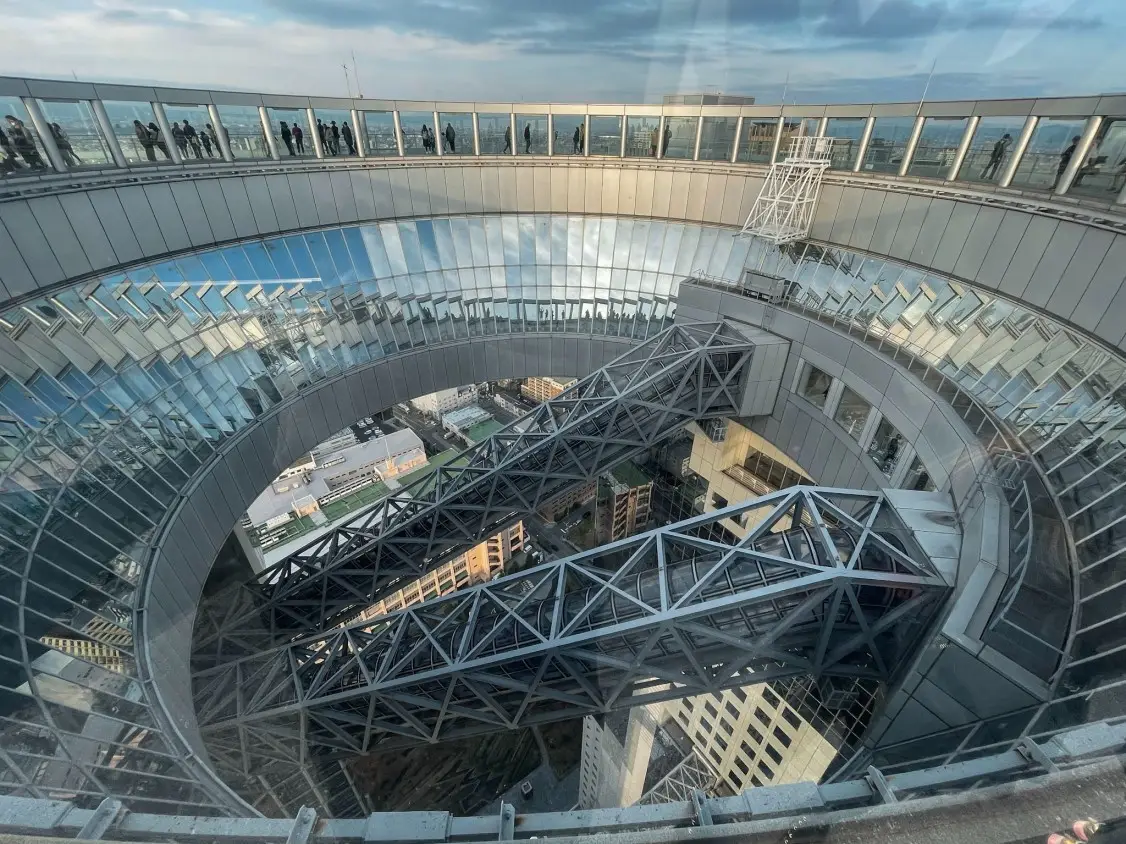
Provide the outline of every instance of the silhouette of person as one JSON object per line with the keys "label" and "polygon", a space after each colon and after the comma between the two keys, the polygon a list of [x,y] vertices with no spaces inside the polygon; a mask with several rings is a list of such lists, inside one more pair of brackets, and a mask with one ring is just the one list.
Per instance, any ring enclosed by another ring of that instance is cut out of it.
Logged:
{"label": "silhouette of person", "polygon": [[655,158],[657,155],[657,150],[659,139],[659,128],[655,125],[650,136],[650,155]]}
{"label": "silhouette of person", "polygon": [[280,136],[287,149],[290,156],[294,156],[295,152],[292,140],[292,134],[289,128],[286,121],[280,121]]}
{"label": "silhouette of person", "polygon": [[165,156],[169,161],[171,158],[167,143],[160,129],[154,121],[148,124],[150,135],[154,140],[156,146]]}
{"label": "silhouette of person", "polygon": [[317,132],[321,142],[322,148],[323,149],[325,144],[326,138],[326,128],[321,120],[318,117],[317,124]]}
{"label": "silhouette of person", "polygon": [[187,139],[183,131],[174,120],[171,125],[171,129],[174,142],[178,149],[182,160],[187,157]]}
{"label": "silhouette of person", "polygon": [[671,128],[666,124],[664,131],[662,151],[662,157],[667,157],[668,149],[671,139]]}
{"label": "silhouette of person", "polygon": [[524,135],[525,149],[525,154],[530,154],[531,139],[531,135],[530,124],[526,124],[523,135]]}
{"label": "silhouette of person", "polygon": [[208,157],[214,157],[212,146],[212,140],[208,130],[212,129],[211,128],[210,124],[207,124],[207,129],[199,131],[199,138]]}
{"label": "silhouette of person", "polygon": [[202,157],[201,149],[196,130],[191,125],[186,118],[183,122],[183,131],[186,141],[191,145],[194,155],[198,160]]}
{"label": "silhouette of person", "polygon": [[305,155],[305,150],[303,140],[303,131],[298,124],[294,124],[291,131],[298,155]]}
{"label": "silhouette of person", "polygon": [[989,159],[980,177],[984,180],[994,178],[1012,141],[1010,133],[1005,133],[1002,138],[995,142],[991,151]]}
{"label": "silhouette of person", "polygon": [[[210,136],[213,143],[217,150],[221,153],[222,149],[220,144],[218,135],[212,124],[208,123],[206,126],[207,131]],[[229,148],[229,134],[224,127],[224,133]]]}
{"label": "silhouette of person", "polygon": [[83,163],[79,156],[73,151],[69,138],[61,128],[58,123],[49,123],[49,129],[59,151],[68,166],[78,166]]}
{"label": "silhouette of person", "polygon": [[326,130],[329,137],[332,155],[338,155],[339,151],[339,141],[340,131],[335,121],[331,121],[330,129]]}
{"label": "silhouette of person", "polygon": [[1075,153],[1080,136],[1072,136],[1071,143],[1061,152],[1054,186],[1058,185],[1063,175]]}
{"label": "silhouette of person", "polygon": [[455,140],[456,136],[455,131],[451,123],[448,122],[444,132],[447,149],[451,153],[456,152]]}
{"label": "silhouette of person", "polygon": [[355,155],[357,152],[354,142],[353,132],[346,121],[343,121],[341,128],[341,134],[348,149],[348,155]]}
{"label": "silhouette of person", "polygon": [[573,134],[573,154],[579,154],[582,137],[581,128],[581,124],[576,126],[576,128]]}
{"label": "silhouette of person", "polygon": [[508,153],[512,149],[511,126],[506,127],[504,135],[505,145],[502,153]]}
{"label": "silhouette of person", "polygon": [[156,162],[155,147],[155,141],[148,128],[141,121],[134,119],[134,131],[138,141],[142,148],[147,159],[152,162]]}
{"label": "silhouette of person", "polygon": [[10,146],[31,168],[45,168],[46,166],[35,145],[33,137],[22,121],[11,114],[5,116],[8,123],[8,135]]}

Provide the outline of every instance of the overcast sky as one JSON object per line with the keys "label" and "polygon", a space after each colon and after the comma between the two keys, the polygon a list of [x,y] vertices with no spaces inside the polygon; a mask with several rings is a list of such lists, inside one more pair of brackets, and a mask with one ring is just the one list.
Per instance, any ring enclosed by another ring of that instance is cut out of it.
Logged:
{"label": "overcast sky", "polygon": [[92,0],[0,0],[0,74],[150,83],[340,96],[349,92],[342,66],[355,51],[360,86],[365,97],[411,99],[556,101],[658,101],[663,94],[711,89],[753,95],[766,104],[780,101],[788,76],[787,102],[918,100],[934,64],[928,99],[1105,93],[1126,90],[1126,0]]}

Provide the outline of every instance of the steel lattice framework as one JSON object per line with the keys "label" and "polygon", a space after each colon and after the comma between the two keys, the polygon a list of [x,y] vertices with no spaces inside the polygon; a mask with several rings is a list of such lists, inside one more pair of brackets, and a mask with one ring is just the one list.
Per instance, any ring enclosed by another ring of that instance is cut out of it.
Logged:
{"label": "steel lattice framework", "polygon": [[[197,673],[197,711],[207,742],[226,769],[253,774],[259,752],[301,763],[420,742],[436,742],[564,719],[796,675],[889,681],[908,658],[950,589],[881,493],[813,487],[795,487],[425,602],[399,612],[340,628]],[[751,527],[741,540],[723,525],[733,521]]]}
{"label": "steel lattice framework", "polygon": [[197,637],[196,659],[217,663],[259,650],[283,639],[325,629],[348,620],[388,592],[399,578],[416,578],[450,556],[484,539],[567,491],[646,449],[689,421],[739,414],[744,379],[755,345],[735,329],[723,324],[676,325],[638,345],[535,410],[461,454],[451,462],[370,507],[262,573],[235,596],[205,610]]}
{"label": "steel lattice framework", "polygon": [[694,749],[637,801],[637,805],[651,805],[692,800],[694,792],[700,791],[712,795],[719,778],[703,757]]}
{"label": "steel lattice framework", "polygon": [[783,244],[808,238],[824,174],[829,167],[833,139],[825,137],[798,137],[793,139],[785,158],[771,165],[759,195],[756,199],[741,232],[764,238],[776,244]]}

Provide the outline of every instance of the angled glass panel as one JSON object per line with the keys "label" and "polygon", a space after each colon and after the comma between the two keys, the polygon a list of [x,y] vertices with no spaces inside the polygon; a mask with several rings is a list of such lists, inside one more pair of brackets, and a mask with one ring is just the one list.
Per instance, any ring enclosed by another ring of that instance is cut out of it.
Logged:
{"label": "angled glass panel", "polygon": [[387,111],[363,111],[359,113],[366,141],[366,155],[375,157],[398,156],[398,149],[393,112]]}
{"label": "angled glass panel", "polygon": [[666,117],[663,144],[662,157],[673,159],[692,159],[694,154],[696,137],[698,125],[698,119],[694,117]]}
{"label": "angled glass panel", "polygon": [[89,102],[84,100],[40,100],[39,104],[59,151],[69,168],[112,165],[113,161]]}
{"label": "angled glass panel", "polygon": [[912,161],[908,169],[909,175],[941,179],[945,178],[954,159],[970,118],[927,117],[925,121]]}
{"label": "angled glass panel", "polygon": [[[210,120],[210,116],[206,107],[202,105],[171,105],[166,104],[164,108],[172,135],[171,140],[179,151],[183,164],[200,163],[209,159],[221,159],[221,154],[208,137],[208,148],[212,151],[209,157],[200,138],[200,131],[206,132],[206,127]],[[158,146],[161,139],[157,137]]]}
{"label": "angled glass panel", "polygon": [[15,176],[48,169],[50,165],[37,133],[23,104],[17,97],[0,97],[0,113],[3,117],[0,139],[0,174]]}
{"label": "angled glass panel", "polygon": [[859,145],[866,123],[866,118],[831,118],[827,121],[826,136],[834,139],[831,156],[831,169],[849,170],[854,166],[859,152]]}
{"label": "angled glass panel", "polygon": [[439,114],[439,139],[444,154],[455,155],[474,155],[472,113],[443,112]]}
{"label": "angled glass panel", "polygon": [[518,154],[535,155],[548,155],[548,143],[549,119],[547,114],[516,114],[518,138],[517,148]]}
{"label": "angled glass panel", "polygon": [[915,121],[914,117],[905,116],[901,117],[884,117],[876,118],[861,170],[866,171],[886,172],[893,173],[898,172]]}
{"label": "angled glass panel", "polygon": [[1087,159],[1067,193],[1091,196],[1105,201],[1118,194],[1126,183],[1126,117],[1104,118]]}
{"label": "angled glass panel", "polygon": [[833,418],[845,431],[850,437],[859,442],[871,410],[871,405],[852,389],[844,387]]}
{"label": "angled glass panel", "polygon": [[354,129],[351,125],[351,115],[348,110],[340,109],[314,109],[319,133],[323,130],[325,155],[328,157],[356,155],[356,143],[354,135]]}
{"label": "angled glass panel", "polygon": [[[478,126],[480,149],[481,155],[491,155],[508,154],[512,153],[511,118],[510,113],[478,113]],[[560,151],[557,142],[555,151],[557,155]]]}
{"label": "angled glass panel", "polygon": [[886,418],[881,418],[867,450],[869,456],[884,475],[890,477],[894,470],[900,453],[904,444],[904,438]]}
{"label": "angled glass panel", "polygon": [[1025,117],[983,117],[979,122],[957,177],[961,181],[996,181],[1007,165],[1013,146],[1020,134],[1025,122]]}
{"label": "angled glass panel", "polygon": [[591,115],[590,122],[589,155],[620,157],[622,126],[623,117],[617,116]]}
{"label": "angled glass panel", "polygon": [[[1041,118],[1019,163],[1011,183],[1014,187],[1018,186],[1046,190],[1053,189],[1074,155],[1085,121],[1080,118]],[[1081,184],[1084,176],[1080,171],[1075,177]]]}
{"label": "angled glass panel", "polygon": [[437,154],[436,139],[434,124],[434,116],[432,112],[400,112],[400,122],[402,133],[404,154],[410,156]]}
{"label": "angled glass panel", "polygon": [[741,137],[739,140],[738,161],[752,163],[769,163],[774,139],[778,127],[778,119],[758,119],[744,118]]}
{"label": "angled glass panel", "polygon": [[103,101],[106,112],[123,155],[129,164],[146,164],[168,159],[167,150],[161,151],[156,147],[154,129],[156,125],[151,102]]}
{"label": "angled glass panel", "polygon": [[626,118],[627,135],[626,152],[626,157],[655,157],[659,140],[659,132],[660,116],[656,115],[631,115]]}
{"label": "angled glass panel", "polygon": [[227,137],[233,156],[237,159],[265,159],[270,157],[263,133],[259,110],[255,107],[247,106],[217,105],[223,132]]}
{"label": "angled glass panel", "polygon": [[[303,109],[287,109],[269,107],[267,111],[270,128],[278,153],[282,158],[293,157],[315,157],[315,148],[312,138],[308,136],[310,130],[307,111]],[[331,155],[326,148],[325,155]]]}
{"label": "angled glass panel", "polygon": [[708,160],[729,161],[734,147],[736,130],[738,122],[738,117],[705,117],[702,120],[701,138],[699,154],[700,160]]}

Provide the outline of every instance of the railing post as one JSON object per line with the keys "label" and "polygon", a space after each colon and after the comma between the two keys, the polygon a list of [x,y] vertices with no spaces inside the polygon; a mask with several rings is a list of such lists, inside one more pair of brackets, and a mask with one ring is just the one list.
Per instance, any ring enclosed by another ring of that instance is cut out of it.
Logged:
{"label": "railing post", "polygon": [[624,159],[626,156],[628,123],[626,115],[623,113],[620,117],[620,150],[619,157]]}
{"label": "railing post", "polygon": [[698,116],[693,153],[693,161],[698,161],[702,137],[703,122],[703,118],[702,114]]}
{"label": "railing post", "polygon": [[744,119],[744,115],[740,115],[737,119],[736,127],[734,135],[734,142],[730,157],[730,163],[737,163]]}
{"label": "railing post", "polygon": [[554,114],[550,113],[547,116],[547,155],[550,157],[554,155],[555,116]]}
{"label": "railing post", "polygon": [[582,156],[588,157],[590,153],[590,117],[589,113],[584,115],[583,144]]}
{"label": "railing post", "polygon": [[662,114],[659,121],[656,154],[656,159],[660,161],[663,157],[664,145],[664,136],[666,117]]}
{"label": "railing post", "polygon": [[100,129],[116,166],[120,168],[126,168],[128,164],[113,129],[102,101],[97,99],[89,101]]}
{"label": "railing post", "polygon": [[473,134],[473,150],[475,156],[480,156],[480,147],[479,124],[478,114],[475,110],[471,115],[472,128]]}
{"label": "railing post", "polygon": [[445,138],[440,125],[440,117],[438,112],[435,110],[432,112],[433,118],[435,149],[436,154],[441,158],[444,154],[444,144]]}
{"label": "railing post", "polygon": [[350,109],[350,116],[352,123],[351,127],[357,155],[362,158],[367,157],[366,131],[366,127],[362,130],[358,109]]}

